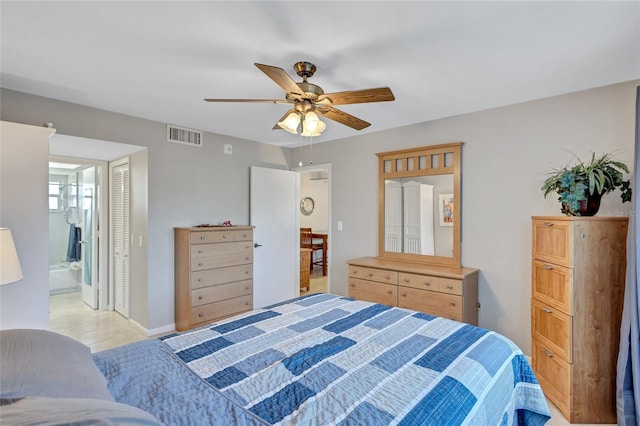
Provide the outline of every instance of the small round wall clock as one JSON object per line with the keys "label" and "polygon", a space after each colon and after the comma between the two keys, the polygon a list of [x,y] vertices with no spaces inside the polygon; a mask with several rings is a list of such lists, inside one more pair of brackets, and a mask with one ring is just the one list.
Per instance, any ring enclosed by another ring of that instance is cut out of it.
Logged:
{"label": "small round wall clock", "polygon": [[313,199],[313,198],[307,196],[307,197],[302,198],[300,204],[300,209],[301,213],[308,216],[309,215],[314,211],[315,207],[315,203]]}

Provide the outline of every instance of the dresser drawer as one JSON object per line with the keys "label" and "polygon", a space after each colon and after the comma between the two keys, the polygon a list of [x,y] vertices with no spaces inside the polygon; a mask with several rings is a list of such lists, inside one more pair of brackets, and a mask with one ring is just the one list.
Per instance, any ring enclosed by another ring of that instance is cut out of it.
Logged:
{"label": "dresser drawer", "polygon": [[226,283],[250,279],[253,277],[253,264],[246,264],[244,265],[220,268],[213,270],[206,270],[194,272],[191,273],[191,288],[196,289]]}
{"label": "dresser drawer", "polygon": [[191,271],[197,271],[228,266],[248,264],[253,262],[253,251],[248,251],[245,253],[232,253],[209,257],[196,258],[192,258],[191,263]]}
{"label": "dresser drawer", "polygon": [[549,306],[559,310],[569,315],[573,314],[571,301],[572,299],[572,291],[573,269],[534,259],[532,262],[532,294],[534,298],[539,300]]}
{"label": "dresser drawer", "polygon": [[566,314],[548,306],[533,298],[532,303],[532,337],[544,344],[554,357],[559,357],[570,363],[572,362],[572,354],[571,350],[572,338],[572,317]]}
{"label": "dresser drawer", "polygon": [[400,287],[398,291],[398,307],[419,311],[429,314],[459,321],[462,321],[462,296],[441,293],[432,291]]}
{"label": "dresser drawer", "polygon": [[360,300],[363,300],[386,305],[395,306],[397,305],[397,286],[392,284],[387,284],[353,278],[349,278],[349,297]]}
{"label": "dresser drawer", "polygon": [[398,283],[398,272],[381,269],[371,268],[356,266],[349,266],[349,277],[357,278],[361,279],[397,285]]}
{"label": "dresser drawer", "polygon": [[551,350],[545,347],[543,343],[534,338],[532,341],[533,347],[532,367],[545,394],[560,410],[566,417],[569,410],[570,386],[570,364],[564,360],[553,355]]}
{"label": "dresser drawer", "polygon": [[427,290],[458,295],[462,295],[462,281],[460,280],[427,275],[405,273],[401,272],[398,277],[398,284],[405,287],[410,287],[418,289]]}
{"label": "dresser drawer", "polygon": [[253,293],[253,280],[247,280],[245,281],[241,281],[217,285],[210,287],[202,288],[192,291],[191,296],[191,306],[197,306],[229,299],[241,296],[249,295]]}
{"label": "dresser drawer", "polygon": [[572,266],[572,231],[571,222],[567,221],[563,221],[540,219],[533,219],[532,224],[533,229],[532,236],[532,254],[533,258],[559,265],[570,267]]}
{"label": "dresser drawer", "polygon": [[217,256],[225,254],[253,252],[253,245],[249,242],[232,242],[228,243],[206,244],[191,245],[191,255],[192,259],[206,257]]}
{"label": "dresser drawer", "polygon": [[191,323],[195,325],[212,321],[212,320],[225,317],[252,309],[253,303],[253,295],[248,295],[236,298],[193,307],[191,309]]}
{"label": "dresser drawer", "polygon": [[252,240],[252,230],[233,230],[231,229],[227,231],[209,231],[205,230],[191,233],[190,238],[191,244],[198,244],[217,243],[239,241],[248,241]]}

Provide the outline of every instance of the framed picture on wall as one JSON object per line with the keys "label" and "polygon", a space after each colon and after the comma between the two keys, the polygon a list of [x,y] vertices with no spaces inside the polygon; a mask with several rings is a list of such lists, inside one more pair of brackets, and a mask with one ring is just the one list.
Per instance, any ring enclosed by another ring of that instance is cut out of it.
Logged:
{"label": "framed picture on wall", "polygon": [[454,199],[453,194],[439,194],[439,206],[440,226],[453,226],[453,219]]}

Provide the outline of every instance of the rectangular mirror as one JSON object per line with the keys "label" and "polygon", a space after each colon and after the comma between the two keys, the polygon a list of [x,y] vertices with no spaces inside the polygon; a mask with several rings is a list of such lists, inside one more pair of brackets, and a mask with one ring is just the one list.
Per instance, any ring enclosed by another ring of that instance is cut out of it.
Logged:
{"label": "rectangular mirror", "polygon": [[377,154],[379,158],[379,257],[451,266],[460,266],[460,153],[461,143],[446,144]]}

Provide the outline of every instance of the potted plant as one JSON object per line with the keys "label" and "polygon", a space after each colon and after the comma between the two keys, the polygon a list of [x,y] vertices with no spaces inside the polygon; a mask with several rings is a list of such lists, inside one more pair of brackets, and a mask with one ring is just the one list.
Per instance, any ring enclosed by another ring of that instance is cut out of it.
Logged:
{"label": "potted plant", "polygon": [[596,214],[599,208],[602,195],[620,189],[622,201],[626,202],[631,200],[632,191],[629,179],[623,180],[623,172],[629,174],[629,167],[622,162],[613,160],[608,152],[598,157],[593,153],[589,162],[585,162],[576,156],[576,161],[574,165],[570,165],[550,171],[541,188],[545,198],[552,192],[559,194],[558,201],[562,203],[561,213],[570,216],[592,216]]}

